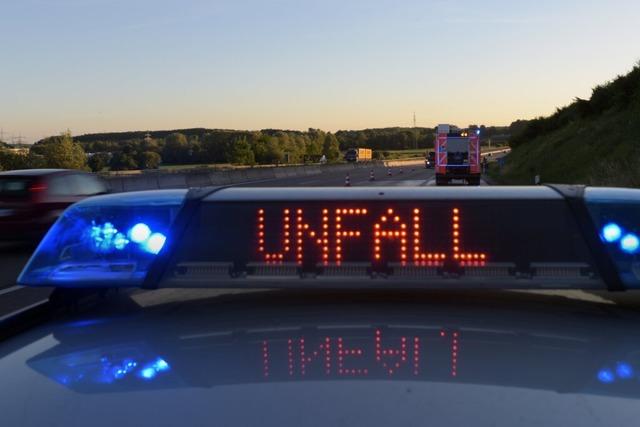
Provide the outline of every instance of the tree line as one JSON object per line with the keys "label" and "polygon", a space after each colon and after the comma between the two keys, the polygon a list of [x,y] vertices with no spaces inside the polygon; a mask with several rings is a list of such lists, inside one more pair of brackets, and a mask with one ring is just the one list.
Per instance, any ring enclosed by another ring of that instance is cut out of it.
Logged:
{"label": "tree line", "polygon": [[[37,168],[42,167],[89,169],[94,171],[119,170],[155,169],[161,165],[230,164],[248,165],[265,164],[296,164],[319,161],[323,156],[329,162],[340,161],[342,152],[354,147],[372,148],[376,159],[384,159],[390,150],[429,149],[433,147],[435,128],[390,128],[349,131],[327,132],[317,129],[298,131],[269,129],[258,131],[215,130],[199,128],[168,131],[107,133],[84,135],[74,137],[68,132],[41,140],[31,146],[27,155],[20,155],[0,148],[0,168],[7,169]],[[481,126],[484,139],[498,133],[504,133],[506,128]]]}
{"label": "tree line", "polygon": [[114,139],[90,138],[84,136],[73,138],[69,132],[39,141],[32,146],[26,155],[15,153],[0,146],[0,169],[53,168],[89,169],[94,171],[152,169],[158,168],[162,164],[237,164],[244,165],[318,162],[323,155],[330,162],[339,160],[341,154],[338,140],[334,134],[314,129],[305,132],[268,130],[256,132],[240,131],[209,131],[201,135],[194,133],[171,132],[159,138],[148,134],[131,133],[136,137],[123,139],[121,135],[115,134],[109,135]]}
{"label": "tree line", "polygon": [[66,132],[57,136],[48,137],[31,146],[26,154],[16,153],[4,147],[0,147],[0,170],[30,169],[35,168],[58,168],[84,170],[89,170],[86,154],[81,145],[74,141],[70,133]]}
{"label": "tree line", "polygon": [[107,166],[114,170],[141,169],[155,168],[161,164],[237,164],[244,165],[267,164],[300,163],[311,161],[317,161],[324,155],[328,161],[337,161],[340,156],[340,147],[335,135],[318,130],[306,132],[270,131],[209,131],[202,134],[177,132],[169,133],[162,137],[149,133],[140,138],[110,140],[99,137],[91,141],[86,138],[77,138],[78,142],[89,155],[89,163],[92,169],[97,170]]}

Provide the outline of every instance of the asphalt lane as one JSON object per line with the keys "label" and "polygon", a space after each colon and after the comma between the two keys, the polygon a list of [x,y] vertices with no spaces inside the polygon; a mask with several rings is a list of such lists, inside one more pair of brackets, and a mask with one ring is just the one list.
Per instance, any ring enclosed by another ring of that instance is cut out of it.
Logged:
{"label": "asphalt lane", "polygon": [[[300,177],[291,177],[265,181],[245,183],[238,186],[247,187],[271,187],[275,186],[308,187],[344,186],[348,175],[350,186],[354,187],[361,186],[427,186],[434,178],[434,169],[427,169],[422,165],[410,165],[412,166],[394,167],[387,168],[380,166],[374,166],[370,168],[355,168],[347,172],[336,172]],[[370,180],[372,171],[374,180]]]}
{"label": "asphalt lane", "polygon": [[17,277],[25,264],[28,260],[31,254],[34,249],[34,245],[14,244],[7,243],[0,245],[0,290],[10,287],[15,285]]}

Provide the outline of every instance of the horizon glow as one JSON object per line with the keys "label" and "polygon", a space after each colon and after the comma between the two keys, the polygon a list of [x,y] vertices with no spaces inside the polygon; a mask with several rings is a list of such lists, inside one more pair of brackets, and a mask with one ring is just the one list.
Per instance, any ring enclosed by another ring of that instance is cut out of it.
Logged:
{"label": "horizon glow", "polygon": [[634,42],[640,39],[640,3],[632,0],[586,3],[575,0],[516,3],[504,0],[462,1],[407,0],[400,6],[391,0],[317,1],[305,0],[246,1],[106,0],[8,0],[0,6],[0,38],[3,42],[3,64],[0,68],[0,128],[6,141],[21,134],[29,142],[70,129],[75,136],[85,133],[192,128],[241,129],[254,130],[270,128],[305,130],[311,127],[328,131],[412,125],[414,111],[420,127],[434,127],[437,123],[506,125],[516,120],[551,114],[556,108],[569,104],[575,97],[588,98],[592,88],[629,71],[640,58]]}

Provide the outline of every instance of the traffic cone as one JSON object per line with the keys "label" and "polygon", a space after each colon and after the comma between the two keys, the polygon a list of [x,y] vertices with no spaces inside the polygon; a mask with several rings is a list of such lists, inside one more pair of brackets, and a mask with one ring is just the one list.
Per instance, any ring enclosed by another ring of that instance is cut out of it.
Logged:
{"label": "traffic cone", "polygon": [[392,176],[392,172],[390,168],[388,170],[388,176]]}
{"label": "traffic cone", "polygon": [[369,180],[371,181],[375,181],[375,177],[373,169],[370,172]]}
{"label": "traffic cone", "polygon": [[351,186],[350,182],[350,178],[349,173],[347,173],[345,178],[345,182],[344,186],[346,187],[350,187]]}

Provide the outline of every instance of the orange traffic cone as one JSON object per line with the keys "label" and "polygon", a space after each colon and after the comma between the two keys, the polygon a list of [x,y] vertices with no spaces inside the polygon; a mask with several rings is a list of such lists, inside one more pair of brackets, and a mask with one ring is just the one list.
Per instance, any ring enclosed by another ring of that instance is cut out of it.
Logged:
{"label": "orange traffic cone", "polygon": [[388,170],[388,174],[386,175],[391,176],[392,176],[392,172],[390,168]]}
{"label": "orange traffic cone", "polygon": [[370,172],[369,180],[371,181],[375,181],[375,177],[373,169]]}
{"label": "orange traffic cone", "polygon": [[347,173],[345,178],[345,182],[344,186],[346,187],[350,187],[351,186],[350,181],[350,177],[349,173]]}

